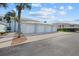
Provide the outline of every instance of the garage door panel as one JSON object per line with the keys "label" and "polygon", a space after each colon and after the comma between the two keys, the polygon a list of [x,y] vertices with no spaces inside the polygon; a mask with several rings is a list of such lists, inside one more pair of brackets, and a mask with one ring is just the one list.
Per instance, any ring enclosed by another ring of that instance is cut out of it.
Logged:
{"label": "garage door panel", "polygon": [[46,26],[45,32],[46,31],[47,32],[51,32],[51,26]]}
{"label": "garage door panel", "polygon": [[22,27],[22,32],[25,33],[34,33],[34,25],[32,24],[23,24]]}
{"label": "garage door panel", "polygon": [[37,28],[37,33],[44,33],[44,25],[38,25]]}

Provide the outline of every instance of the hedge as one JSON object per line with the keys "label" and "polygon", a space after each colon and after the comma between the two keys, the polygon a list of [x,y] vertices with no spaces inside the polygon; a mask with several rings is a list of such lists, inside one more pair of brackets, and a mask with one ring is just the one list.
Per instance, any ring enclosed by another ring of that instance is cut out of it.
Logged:
{"label": "hedge", "polygon": [[56,31],[68,32],[74,32],[78,29],[72,28],[62,28],[64,29],[59,29]]}

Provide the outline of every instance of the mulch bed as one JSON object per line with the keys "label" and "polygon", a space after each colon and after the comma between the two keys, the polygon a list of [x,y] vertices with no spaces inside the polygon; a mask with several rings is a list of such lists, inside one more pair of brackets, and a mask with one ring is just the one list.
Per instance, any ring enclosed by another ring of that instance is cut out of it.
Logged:
{"label": "mulch bed", "polygon": [[23,36],[22,36],[19,38],[15,37],[12,41],[11,46],[14,46],[19,44],[27,40],[27,38]]}

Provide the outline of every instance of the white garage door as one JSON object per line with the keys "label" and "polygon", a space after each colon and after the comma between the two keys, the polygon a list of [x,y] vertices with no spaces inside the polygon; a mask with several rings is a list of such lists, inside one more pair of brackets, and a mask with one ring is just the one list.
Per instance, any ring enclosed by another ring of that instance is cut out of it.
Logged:
{"label": "white garage door", "polygon": [[35,28],[33,24],[22,24],[21,29],[22,27],[22,32],[25,33],[34,33],[34,28]]}
{"label": "white garage door", "polygon": [[57,32],[57,27],[53,27],[53,32]]}
{"label": "white garage door", "polygon": [[51,32],[51,26],[46,26],[45,31],[46,32]]}
{"label": "white garage door", "polygon": [[37,33],[44,33],[44,25],[40,24],[38,24],[37,29]]}

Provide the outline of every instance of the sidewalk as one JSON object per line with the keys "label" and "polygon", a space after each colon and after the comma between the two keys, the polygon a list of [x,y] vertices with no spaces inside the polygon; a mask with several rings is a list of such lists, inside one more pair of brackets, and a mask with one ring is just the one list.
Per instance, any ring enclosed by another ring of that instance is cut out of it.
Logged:
{"label": "sidewalk", "polygon": [[62,32],[56,32],[58,33],[53,33],[40,35],[32,36],[27,36],[27,39],[29,39],[25,42],[29,42],[41,40],[49,38],[53,38],[65,35],[73,34],[72,33]]}
{"label": "sidewalk", "polygon": [[[12,45],[16,45],[21,44],[32,42],[35,41],[42,40],[50,38],[55,38],[60,36],[69,35],[73,33],[67,32],[56,32],[58,33],[54,33],[44,34],[32,36],[26,36],[26,40],[23,42],[15,44]],[[16,41],[17,41],[17,40],[16,39]]]}
{"label": "sidewalk", "polygon": [[60,37],[58,36],[69,35],[73,33],[62,32],[58,32],[56,33],[44,34],[41,35],[29,36],[22,37],[19,39],[14,38],[16,39],[13,38],[17,35],[15,33],[11,33],[9,34],[4,38],[0,39],[0,48],[11,46],[22,44],[31,42],[45,39],[53,37],[52,38]]}
{"label": "sidewalk", "polygon": [[11,46],[12,41],[13,37],[14,39],[15,33],[10,33],[5,36],[1,36],[4,38],[0,38],[0,48],[7,47],[7,46]]}

